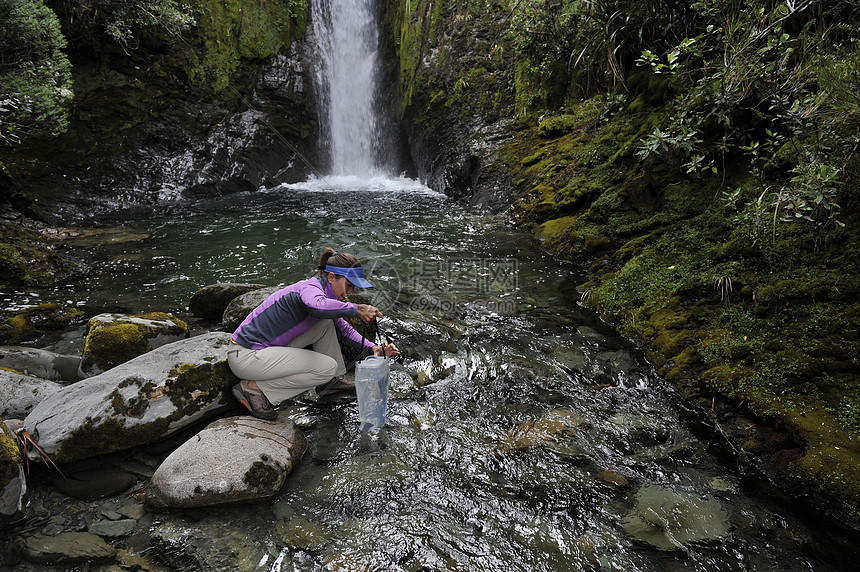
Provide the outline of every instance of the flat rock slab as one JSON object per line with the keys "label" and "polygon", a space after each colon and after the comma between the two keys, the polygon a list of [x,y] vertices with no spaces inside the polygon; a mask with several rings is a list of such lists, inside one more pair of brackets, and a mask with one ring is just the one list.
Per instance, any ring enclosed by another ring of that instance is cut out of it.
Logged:
{"label": "flat rock slab", "polygon": [[272,497],[278,492],[307,448],[306,438],[292,420],[282,416],[272,422],[245,416],[217,420],[174,451],[155,472],[146,493],[146,502],[154,506],[182,508],[254,502]]}
{"label": "flat rock slab", "polygon": [[84,532],[65,532],[53,537],[35,536],[28,538],[26,542],[27,552],[27,560],[40,563],[49,563],[59,565],[113,558],[116,554],[116,549],[110,546],[99,536]]}
{"label": "flat rock slab", "polygon": [[223,332],[212,332],[162,346],[106,372],[63,388],[38,404],[23,422],[27,430],[55,462],[63,463],[155,442],[187,426],[235,406],[235,401],[229,394],[230,387],[237,381],[226,362],[226,351],[230,335]]}

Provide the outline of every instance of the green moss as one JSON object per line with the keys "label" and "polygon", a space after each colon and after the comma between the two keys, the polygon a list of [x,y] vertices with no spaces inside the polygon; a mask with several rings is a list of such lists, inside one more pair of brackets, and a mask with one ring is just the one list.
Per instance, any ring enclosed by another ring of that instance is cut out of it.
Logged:
{"label": "green moss", "polygon": [[[600,119],[597,101],[549,114],[542,127],[524,123],[501,153],[522,195],[510,212],[515,223],[532,229],[555,254],[580,263],[591,272],[581,288],[584,301],[620,330],[643,345],[660,372],[689,395],[714,395],[733,400],[765,422],[795,433],[809,448],[792,466],[781,469],[779,480],[796,493],[808,486],[808,499],[860,516],[852,449],[860,439],[860,310],[856,260],[860,254],[860,227],[851,223],[832,232],[824,243],[802,224],[773,224],[771,220],[736,221],[720,197],[727,188],[741,188],[750,201],[760,196],[768,183],[737,167],[692,177],[670,162],[656,164],[640,162],[634,155],[644,137],[666,118],[665,110],[652,110],[645,98],[608,119]],[[598,118],[585,130],[578,130],[572,116]],[[529,77],[517,75],[518,90]],[[756,450],[769,455],[769,448],[758,445]],[[518,107],[531,104],[518,96]]]}
{"label": "green moss", "polygon": [[0,421],[0,491],[14,478],[17,478],[20,473],[20,467],[23,460],[16,438],[8,428],[1,418]]}
{"label": "green moss", "polygon": [[87,336],[84,349],[84,355],[88,366],[91,362],[103,371],[130,360],[151,350],[151,346],[138,325],[127,323],[103,325],[90,331]]}
{"label": "green moss", "polygon": [[[150,383],[143,384],[136,378],[123,382],[126,388],[136,384],[138,390],[132,399],[125,400],[117,390],[111,394],[111,404],[117,416],[104,420],[90,419],[66,439],[53,458],[58,463],[100,455],[156,441],[171,432],[171,427],[178,421],[199,413],[201,405],[218,401],[237,380],[223,359],[217,362],[200,365],[184,364],[172,373],[165,384],[176,410],[168,416],[161,417],[149,423],[133,426],[126,426],[126,419],[130,417],[140,417],[154,397],[155,387]],[[117,434],[123,434],[122,442],[117,441]]]}
{"label": "green moss", "polygon": [[[83,353],[82,366],[86,372],[95,366],[104,371],[128,361],[153,349],[150,340],[161,335],[180,337],[188,337],[188,325],[169,314],[161,312],[143,314],[127,316],[128,321],[121,320],[105,322],[98,318],[91,319],[87,326],[87,334]],[[150,326],[144,323],[137,323],[142,320],[157,322],[156,326]]]}
{"label": "green moss", "polygon": [[209,0],[192,0],[191,5],[201,36],[202,49],[198,51],[185,50],[178,58],[184,58],[187,76],[197,85],[216,93],[230,85],[230,77],[237,70],[242,59],[261,60],[275,55],[294,39],[302,37],[307,17],[308,3],[303,0],[291,0],[287,2],[244,2],[240,0],[215,1]]}

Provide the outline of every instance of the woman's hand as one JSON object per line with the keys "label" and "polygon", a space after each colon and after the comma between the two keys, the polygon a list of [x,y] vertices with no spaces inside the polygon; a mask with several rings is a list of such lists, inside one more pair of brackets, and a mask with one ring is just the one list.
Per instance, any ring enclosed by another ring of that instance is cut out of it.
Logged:
{"label": "woman's hand", "polygon": [[374,355],[379,356],[385,356],[400,355],[400,351],[395,344],[386,341],[381,345],[376,345],[372,347]]}
{"label": "woman's hand", "polygon": [[358,304],[357,307],[360,319],[366,323],[368,323],[375,318],[382,318],[383,314],[375,307],[370,305],[364,304]]}

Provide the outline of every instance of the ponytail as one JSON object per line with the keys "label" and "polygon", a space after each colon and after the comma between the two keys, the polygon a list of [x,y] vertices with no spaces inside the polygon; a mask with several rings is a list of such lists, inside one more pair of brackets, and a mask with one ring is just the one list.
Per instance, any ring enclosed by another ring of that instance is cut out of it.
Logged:
{"label": "ponytail", "polygon": [[328,266],[333,266],[349,268],[361,267],[361,264],[355,256],[351,254],[337,251],[330,247],[326,247],[320,259],[318,268],[321,273],[324,273],[325,267]]}

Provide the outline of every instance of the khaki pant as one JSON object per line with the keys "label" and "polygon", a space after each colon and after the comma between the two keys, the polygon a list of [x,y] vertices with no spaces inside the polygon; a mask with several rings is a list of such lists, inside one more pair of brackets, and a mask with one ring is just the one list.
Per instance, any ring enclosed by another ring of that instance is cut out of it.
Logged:
{"label": "khaki pant", "polygon": [[[228,363],[233,373],[242,379],[256,381],[265,396],[274,406],[307,390],[329,381],[335,376],[341,376],[347,373],[334,322],[329,319],[323,319],[291,341],[287,347],[272,347],[256,350],[247,349],[236,345],[231,345],[228,351]],[[313,351],[301,348],[311,346]]]}

